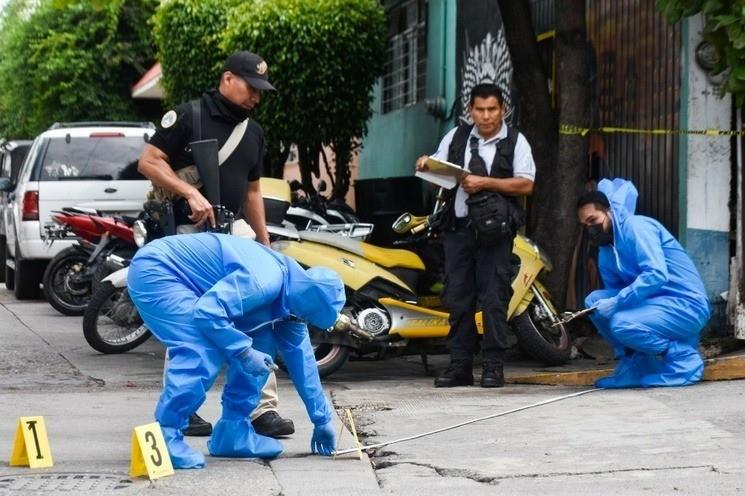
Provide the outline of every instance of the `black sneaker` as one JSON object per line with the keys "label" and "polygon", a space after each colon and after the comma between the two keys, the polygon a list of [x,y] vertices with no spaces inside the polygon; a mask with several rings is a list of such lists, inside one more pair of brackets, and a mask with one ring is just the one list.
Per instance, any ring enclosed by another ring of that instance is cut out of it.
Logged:
{"label": "black sneaker", "polygon": [[196,413],[189,417],[189,423],[187,428],[182,431],[184,436],[190,436],[203,437],[210,436],[212,432],[212,424],[203,419]]}
{"label": "black sneaker", "polygon": [[451,361],[448,367],[444,373],[435,379],[434,384],[435,387],[447,387],[468,386],[473,385],[474,380],[472,370],[472,363],[469,361],[457,361]]}
{"label": "black sneaker", "polygon": [[270,437],[278,437],[289,436],[295,432],[293,420],[288,419],[284,419],[275,411],[269,411],[254,419],[252,422],[254,429],[258,434]]}
{"label": "black sneaker", "polygon": [[504,377],[503,366],[489,363],[483,363],[482,374],[480,383],[481,387],[488,388],[504,387]]}

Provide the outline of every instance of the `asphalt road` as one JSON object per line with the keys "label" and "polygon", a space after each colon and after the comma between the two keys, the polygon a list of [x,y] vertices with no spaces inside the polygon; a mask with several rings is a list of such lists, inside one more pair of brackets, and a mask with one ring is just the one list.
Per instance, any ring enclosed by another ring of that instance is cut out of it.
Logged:
{"label": "asphalt road", "polygon": [[[741,456],[745,438],[745,396],[742,382],[715,382],[677,389],[602,391],[495,418],[427,437],[379,448],[362,461],[349,455],[338,461],[307,455],[310,428],[288,378],[280,376],[281,412],[293,418],[299,431],[285,442],[285,455],[273,462],[209,459],[206,470],[182,472],[151,484],[138,480],[95,491],[79,489],[58,494],[135,494],[147,486],[148,494],[435,494],[621,494],[736,494],[745,491],[745,464]],[[103,356],[90,349],[82,337],[80,318],[63,317],[42,301],[16,302],[8,292],[0,289],[0,482],[0,494],[54,494],[49,488],[33,490],[21,479],[40,474],[95,474],[127,480],[128,438],[132,426],[150,422],[161,379],[163,348],[153,340],[125,355]],[[499,390],[475,388],[432,389],[432,374],[447,363],[444,357],[436,357],[428,374],[417,358],[350,363],[324,382],[338,413],[349,407],[365,444],[389,441],[581,391],[587,388],[511,385]],[[48,422],[61,427],[54,432],[55,467],[41,472],[7,466],[17,416],[39,413],[48,416]],[[201,412],[212,421],[219,415],[219,385]],[[348,431],[340,438],[339,449],[354,446]],[[510,364],[509,371],[526,364]],[[203,447],[203,438],[192,443]],[[98,435],[89,435],[93,425]]]}

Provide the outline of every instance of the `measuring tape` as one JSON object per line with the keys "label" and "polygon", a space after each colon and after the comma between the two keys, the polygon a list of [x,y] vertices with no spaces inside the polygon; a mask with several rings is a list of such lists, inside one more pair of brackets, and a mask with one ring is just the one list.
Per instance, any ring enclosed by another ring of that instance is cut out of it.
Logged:
{"label": "measuring tape", "polygon": [[559,133],[565,135],[579,135],[584,136],[591,132],[611,134],[621,133],[622,134],[640,134],[663,135],[698,135],[710,137],[731,136],[741,136],[745,135],[745,130],[726,130],[714,129],[692,130],[668,129],[650,129],[632,128],[610,127],[610,126],[595,128],[587,128],[565,124],[560,124],[559,129]]}
{"label": "measuring tape", "polygon": [[[365,451],[420,438],[460,427],[485,420],[503,416],[560,401],[580,396],[590,393],[603,390],[596,388],[554,398],[510,410],[489,415],[431,431],[410,436],[390,441],[347,449],[335,451],[333,456],[338,456],[350,453]],[[351,414],[348,410],[347,413],[356,439],[356,430],[352,419]]]}

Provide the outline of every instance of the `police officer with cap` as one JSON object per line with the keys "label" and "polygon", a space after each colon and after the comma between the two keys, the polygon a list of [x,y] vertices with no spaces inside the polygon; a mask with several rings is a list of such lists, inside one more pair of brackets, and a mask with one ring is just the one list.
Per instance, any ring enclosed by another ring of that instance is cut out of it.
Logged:
{"label": "police officer with cap", "polygon": [[[257,54],[246,51],[236,51],[225,60],[217,89],[207,90],[199,99],[181,104],[165,113],[156,132],[145,147],[139,161],[138,171],[152,181],[157,196],[172,199],[178,233],[196,232],[206,223],[215,227],[214,212],[201,187],[189,143],[207,139],[216,139],[222,156],[219,173],[221,203],[239,218],[244,218],[256,234],[256,241],[268,246],[269,238],[266,226],[264,206],[259,182],[265,155],[264,133],[260,125],[248,116],[260,102],[262,92],[275,89],[268,79],[268,64]],[[266,436],[284,436],[295,432],[292,420],[282,418],[276,411],[277,402],[276,379],[273,373],[264,388],[260,404],[251,417],[256,431]],[[208,436],[211,430],[210,425],[195,415],[191,420],[193,428],[186,431]]]}

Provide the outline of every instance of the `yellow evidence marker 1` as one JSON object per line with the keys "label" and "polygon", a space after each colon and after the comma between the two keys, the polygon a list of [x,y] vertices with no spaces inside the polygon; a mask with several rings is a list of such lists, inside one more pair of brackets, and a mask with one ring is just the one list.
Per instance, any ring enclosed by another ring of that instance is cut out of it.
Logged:
{"label": "yellow evidence marker 1", "polygon": [[9,463],[10,466],[28,466],[31,468],[44,468],[53,466],[53,461],[47,435],[47,431],[43,417],[39,416],[31,417],[20,417],[18,422],[11,455]]}
{"label": "yellow evidence marker 1", "polygon": [[151,480],[174,474],[174,470],[171,461],[163,436],[160,426],[158,422],[135,427],[132,434],[131,441],[131,453],[130,476],[135,477],[146,475]]}

